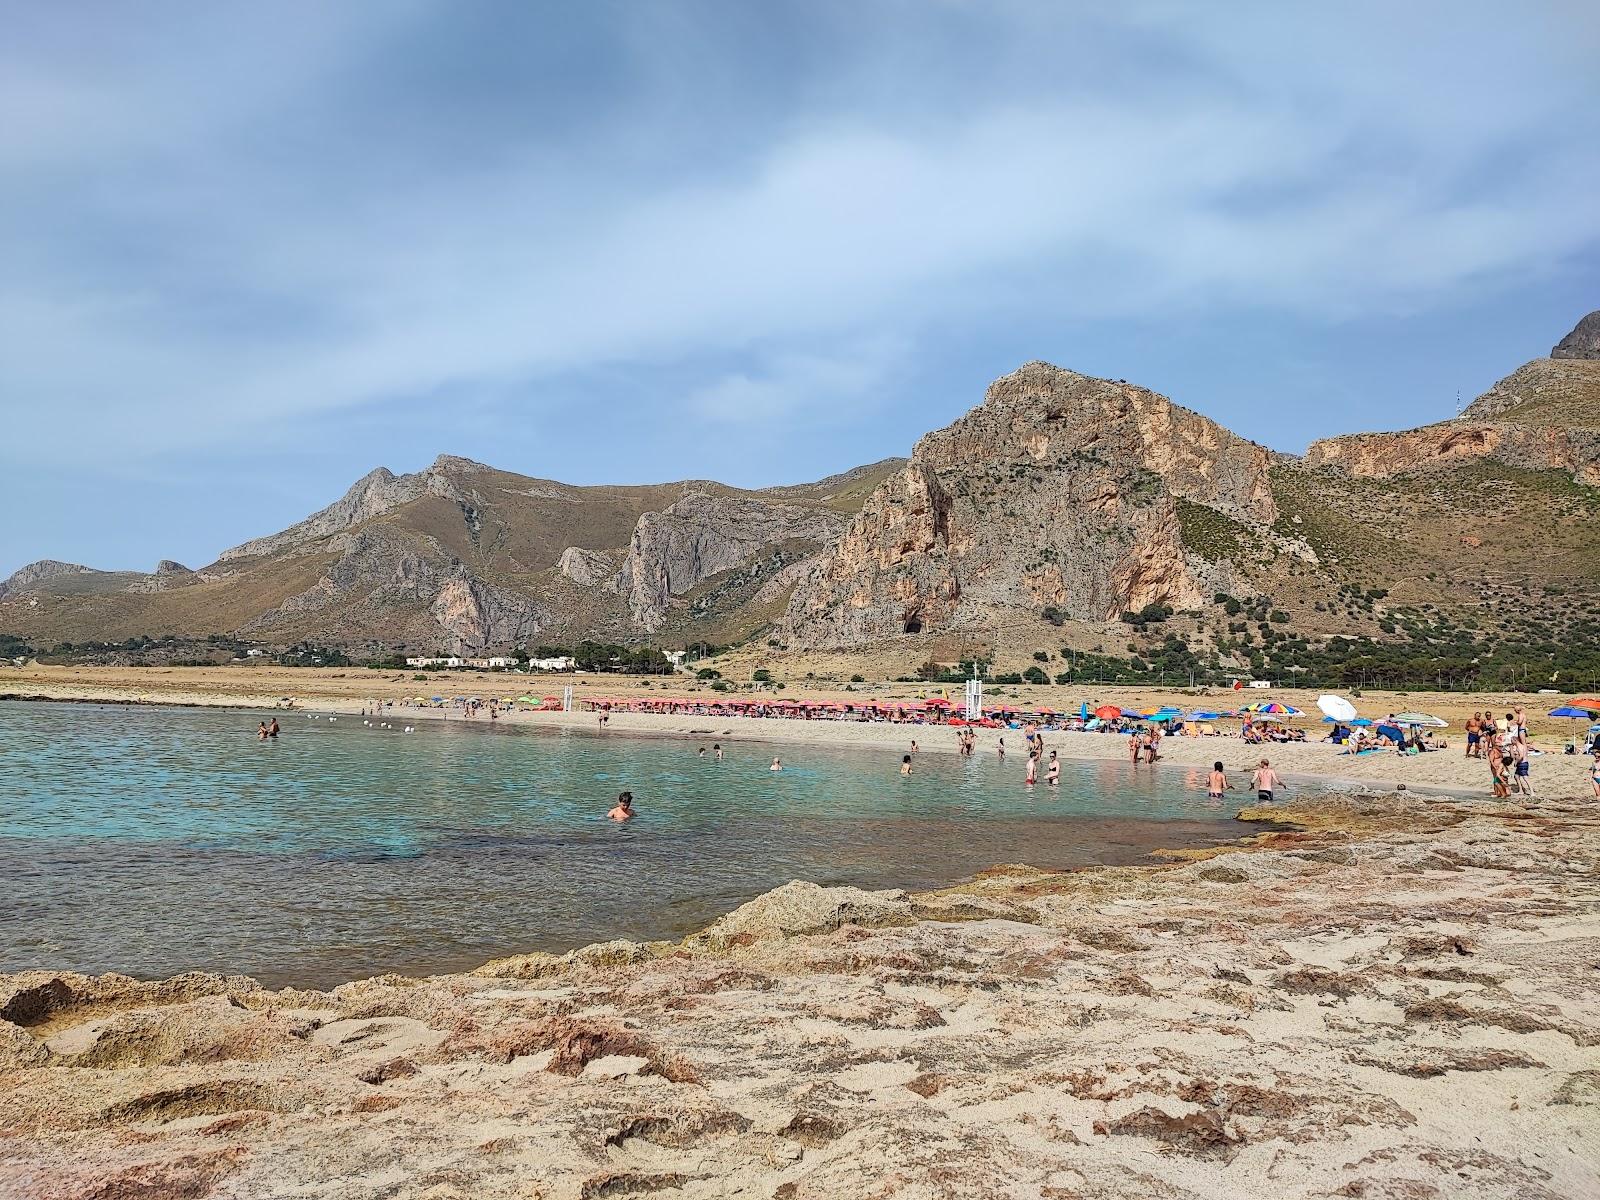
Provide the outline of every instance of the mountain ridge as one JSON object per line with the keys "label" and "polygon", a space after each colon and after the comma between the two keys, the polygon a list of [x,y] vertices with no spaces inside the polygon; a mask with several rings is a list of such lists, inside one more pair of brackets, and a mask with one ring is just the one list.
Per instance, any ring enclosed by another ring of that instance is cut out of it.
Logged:
{"label": "mountain ridge", "polygon": [[[1194,635],[1219,636],[1203,618],[1215,596],[1256,603],[1281,590],[1281,616],[1294,634],[1326,638],[1337,625],[1325,598],[1330,589],[1417,590],[1404,571],[1375,554],[1375,530],[1440,583],[1440,602],[1467,610],[1500,589],[1509,564],[1530,580],[1586,589],[1592,552],[1583,517],[1600,481],[1600,314],[1590,314],[1551,351],[1505,376],[1455,418],[1403,431],[1346,434],[1313,442],[1302,457],[1275,452],[1152,390],[1032,361],[995,381],[972,410],[918,439],[908,459],[889,458],[813,482],[745,490],[705,479],[634,485],[566,485],[444,453],[417,473],[373,468],[330,504],[280,531],[239,543],[195,571],[165,559],[154,573],[106,572],[49,559],[25,566],[0,585],[0,634],[77,641],[174,632],[186,637],[226,635],[264,642],[481,651],[592,637],[628,642],[746,641],[758,634],[791,649],[843,650],[1050,619],[1099,628],[1144,609],[1194,613]],[[1487,512],[1468,524],[1494,537],[1506,498],[1549,515],[1559,556],[1518,544],[1491,557],[1419,523],[1397,503]]]}

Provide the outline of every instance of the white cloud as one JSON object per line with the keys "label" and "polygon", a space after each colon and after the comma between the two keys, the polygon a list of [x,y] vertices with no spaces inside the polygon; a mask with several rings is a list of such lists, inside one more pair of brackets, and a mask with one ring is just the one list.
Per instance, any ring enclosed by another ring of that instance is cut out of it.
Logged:
{"label": "white cloud", "polygon": [[[147,109],[120,107],[125,79],[96,84],[84,75],[21,82],[51,132],[0,136],[0,162],[29,182],[61,172],[86,217],[108,221],[105,254],[85,245],[80,222],[54,227],[48,190],[11,205],[0,248],[23,267],[0,280],[0,394],[23,440],[91,461],[294,429],[318,414],[482,380],[488,385],[613,364],[717,357],[759,364],[714,370],[680,397],[688,415],[720,423],[852,409],[884,379],[929,321],[1002,320],[1016,305],[1048,304],[1060,317],[1177,312],[1201,304],[1288,308],[1334,321],[1354,312],[1403,311],[1504,276],[1536,275],[1600,240],[1600,164],[1593,142],[1563,132],[1597,91],[1582,63],[1566,60],[1558,28],[1501,14],[1250,6],[1229,19],[1188,6],[1143,5],[1111,28],[1022,9],[1006,60],[1037,72],[990,94],[943,96],[928,80],[906,75],[904,86],[925,94],[929,119],[909,119],[904,104],[884,110],[823,102],[704,169],[672,171],[665,182],[568,148],[510,146],[450,170],[387,168],[363,178],[360,161],[286,171],[270,133],[274,112],[338,101],[344,72],[368,67],[370,31],[351,21],[311,39],[316,49],[280,80],[268,69],[292,59],[293,38],[258,60],[235,48],[212,70],[153,85]],[[1078,38],[1127,53],[1120,87],[1074,87]],[[841,69],[853,79],[902,68],[892,53],[870,43]],[[76,438],[60,444],[42,436],[68,418]],[[1144,64],[1141,52],[1171,56],[1170,72]]]}

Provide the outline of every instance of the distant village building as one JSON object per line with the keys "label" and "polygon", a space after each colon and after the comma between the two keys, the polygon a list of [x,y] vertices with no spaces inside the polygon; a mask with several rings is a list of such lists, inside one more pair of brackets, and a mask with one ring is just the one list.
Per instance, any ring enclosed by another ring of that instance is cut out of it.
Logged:
{"label": "distant village building", "polygon": [[459,657],[451,656],[447,657],[409,657],[405,660],[407,666],[417,668],[433,667],[458,668],[466,665],[465,660]]}
{"label": "distant village building", "polygon": [[519,662],[518,658],[507,656],[497,656],[493,657],[468,659],[467,665],[474,668],[487,670],[511,668],[517,666]]}
{"label": "distant village building", "polygon": [[253,658],[265,656],[268,652],[264,649],[260,648],[253,648],[246,651],[247,657]]}
{"label": "distant village building", "polygon": [[544,672],[572,671],[576,666],[575,658],[568,656],[559,656],[555,657],[530,659],[528,664],[531,669]]}

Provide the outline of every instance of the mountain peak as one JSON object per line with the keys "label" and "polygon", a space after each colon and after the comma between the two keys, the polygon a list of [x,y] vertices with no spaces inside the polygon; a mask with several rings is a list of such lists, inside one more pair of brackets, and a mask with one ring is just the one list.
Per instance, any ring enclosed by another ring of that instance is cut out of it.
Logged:
{"label": "mountain peak", "polygon": [[1600,360],[1600,309],[1583,316],[1572,330],[1552,349],[1550,357],[1557,359],[1571,359]]}

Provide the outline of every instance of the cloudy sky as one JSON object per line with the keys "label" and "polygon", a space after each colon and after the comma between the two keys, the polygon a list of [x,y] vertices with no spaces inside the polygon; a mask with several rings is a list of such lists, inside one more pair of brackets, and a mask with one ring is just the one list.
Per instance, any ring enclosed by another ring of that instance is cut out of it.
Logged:
{"label": "cloudy sky", "polygon": [[711,477],[746,486],[801,481],[896,453],[978,401],[987,381],[1032,358],[1149,385],[1280,450],[1329,433],[1434,421],[1549,345],[1600,301],[1599,8],[1588,2],[1186,5],[897,0],[272,3],[0,3],[0,504],[0,574],[40,556],[146,570],[161,556],[201,565],[227,546],[298,520],[375,465],[414,471],[444,451],[575,483]]}

